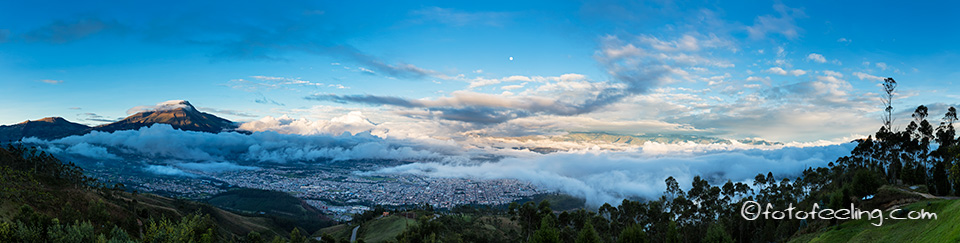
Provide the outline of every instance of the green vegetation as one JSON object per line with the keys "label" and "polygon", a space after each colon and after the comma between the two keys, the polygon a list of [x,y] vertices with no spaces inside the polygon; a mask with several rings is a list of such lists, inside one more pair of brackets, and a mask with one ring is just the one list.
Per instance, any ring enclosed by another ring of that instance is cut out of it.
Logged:
{"label": "green vegetation", "polygon": [[914,203],[902,209],[906,211],[918,211],[922,209],[927,212],[937,213],[937,220],[920,219],[916,220],[885,220],[882,226],[878,227],[873,225],[876,221],[861,220],[849,221],[828,229],[830,230],[820,234],[816,233],[800,236],[790,242],[955,242],[960,241],[960,200],[934,200]]}
{"label": "green vegetation", "polygon": [[369,221],[360,228],[358,239],[363,239],[364,241],[369,243],[384,242],[395,239],[395,237],[408,228],[417,225],[417,221],[402,216],[393,215]]}
{"label": "green vegetation", "polygon": [[548,201],[552,208],[557,211],[565,211],[579,209],[585,207],[585,199],[575,197],[565,194],[549,193],[551,194],[537,194],[530,197],[521,199],[516,201],[517,203],[522,204],[528,202],[533,202],[538,203],[542,201]]}
{"label": "green vegetation", "polygon": [[70,163],[65,163],[46,153],[20,145],[9,145],[5,148],[0,147],[0,242],[233,242],[249,240],[245,236],[255,236],[261,239],[284,239],[290,234],[272,218],[243,216],[227,212],[207,204],[144,194],[125,192],[122,184],[107,186],[92,178],[83,175],[83,170]]}
{"label": "green vegetation", "polygon": [[244,188],[227,191],[214,196],[205,201],[209,204],[226,209],[252,216],[258,216],[270,218],[282,228],[290,230],[299,227],[309,232],[313,232],[322,228],[333,225],[333,221],[325,217],[316,209],[310,206],[304,201],[289,194],[282,192],[254,189],[248,189]]}
{"label": "green vegetation", "polygon": [[339,239],[348,240],[352,234],[352,230],[355,226],[347,224],[341,224],[321,229],[312,236],[317,237],[335,239]]}

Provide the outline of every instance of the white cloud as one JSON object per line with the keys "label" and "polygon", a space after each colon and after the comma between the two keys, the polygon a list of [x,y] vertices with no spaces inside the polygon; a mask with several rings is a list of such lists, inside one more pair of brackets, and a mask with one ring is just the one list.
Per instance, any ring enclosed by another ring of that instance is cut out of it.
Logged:
{"label": "white cloud", "polygon": [[767,72],[782,75],[787,75],[788,73],[787,71],[782,68],[778,67],[772,67],[766,70]]}
{"label": "white cloud", "polygon": [[305,119],[294,119],[285,115],[277,118],[268,116],[256,121],[248,122],[240,125],[239,129],[242,130],[255,132],[272,131],[284,134],[290,134],[313,135],[321,134],[330,135],[338,135],[346,133],[353,134],[357,134],[365,132],[371,132],[377,128],[375,124],[371,122],[359,111],[353,111],[346,115],[334,118],[328,121],[312,121]]}
{"label": "white cloud", "polygon": [[253,170],[258,169],[258,167],[250,166],[243,166],[228,162],[207,162],[201,163],[187,162],[185,163],[176,163],[176,166],[184,169],[191,170],[207,172],[220,172],[224,171],[247,170]]}
{"label": "white cloud", "polygon": [[183,176],[192,177],[196,175],[187,173],[177,168],[171,166],[161,165],[147,165],[142,169],[147,172],[159,175],[176,176]]}
{"label": "white cloud", "polygon": [[498,79],[488,79],[479,77],[470,81],[469,88],[474,88],[492,85],[498,84],[502,82],[502,80]]}
{"label": "white cloud", "polygon": [[654,49],[659,51],[670,52],[684,51],[685,52],[695,52],[699,51],[703,48],[732,47],[733,43],[721,39],[714,35],[705,36],[701,38],[696,37],[695,34],[684,34],[678,39],[670,41],[665,41],[655,37],[649,36],[643,36],[639,37],[640,41],[650,45]]}
{"label": "white cloud", "polygon": [[[40,143],[59,148],[71,148],[79,146],[75,151],[94,151],[86,153],[97,156],[105,155],[105,148],[116,148],[122,153],[140,157],[144,156],[169,160],[179,163],[211,163],[228,161],[254,164],[264,162],[282,163],[325,160],[380,159],[407,160],[425,160],[430,161],[463,159],[457,155],[462,150],[439,142],[426,144],[410,140],[386,139],[373,136],[368,133],[333,135],[322,134],[309,136],[271,132],[256,132],[250,135],[235,133],[209,133],[177,130],[166,124],[157,124],[135,130],[126,130],[109,133],[95,131],[81,136],[73,136],[51,141],[33,139],[29,142]],[[352,123],[356,121],[339,121],[339,123]]]}
{"label": "white cloud", "polygon": [[141,112],[152,111],[160,111],[173,110],[181,108],[188,109],[194,109],[194,107],[188,102],[184,100],[170,100],[163,102],[159,103],[153,106],[136,106],[127,110],[127,114],[132,114]]}
{"label": "white cloud", "polygon": [[800,34],[800,29],[795,22],[795,18],[804,17],[806,16],[802,10],[788,7],[782,4],[775,4],[774,7],[779,16],[775,17],[771,15],[758,16],[754,21],[754,25],[746,27],[750,37],[754,39],[758,39],[765,38],[768,34],[773,33],[779,34],[789,39],[796,39]]}
{"label": "white cloud", "polygon": [[832,76],[840,78],[842,78],[844,75],[838,72],[830,70],[824,70],[823,72],[825,75]]}
{"label": "white cloud", "polygon": [[45,83],[50,84],[59,84],[64,82],[61,80],[44,79],[39,81]]}
{"label": "white cloud", "polygon": [[571,73],[567,73],[569,74],[564,74],[559,77],[559,81],[563,82],[567,82],[578,81],[586,80],[586,76],[581,74]]}
{"label": "white cloud", "polygon": [[812,53],[807,56],[808,61],[809,60],[812,60],[817,62],[820,63],[826,63],[827,61],[827,60],[823,55],[815,53]]}
{"label": "white cloud", "polygon": [[359,70],[362,72],[370,74],[376,74],[375,72],[369,69],[362,67],[358,67],[358,71]]}
{"label": "white cloud", "polygon": [[69,153],[80,155],[95,159],[102,159],[117,160],[121,158],[117,156],[108,152],[106,148],[100,146],[89,144],[90,143],[81,142],[68,147],[65,151]]}
{"label": "white cloud", "polygon": [[852,40],[845,38],[840,38],[836,41],[838,42],[843,43],[845,42],[848,43],[852,42]]}
{"label": "white cloud", "polygon": [[884,78],[877,76],[876,76],[861,72],[854,72],[853,75],[857,77],[861,80],[867,80],[882,81]]}
{"label": "white cloud", "polygon": [[522,88],[527,84],[525,81],[524,83],[516,85],[510,85],[502,86],[501,89],[504,90],[513,90]]}
{"label": "white cloud", "polygon": [[772,67],[768,69],[767,68],[766,72],[780,75],[788,75],[801,76],[807,73],[805,70],[797,69],[793,69],[795,70],[788,71],[780,67]]}
{"label": "white cloud", "polygon": [[[256,75],[258,76],[249,76],[253,80],[243,79],[244,78],[230,80],[229,87],[252,92],[256,91],[278,89],[293,90],[305,86],[320,87],[324,86],[324,84],[301,79],[302,78],[293,78]],[[361,68],[359,69],[363,70],[366,68]]]}
{"label": "white cloud", "polygon": [[875,63],[876,67],[880,68],[880,69],[885,71],[888,67],[888,65],[886,63],[882,62],[879,62]]}
{"label": "white cloud", "polygon": [[515,76],[510,76],[502,79],[502,81],[507,82],[528,82],[533,80],[529,77],[517,75],[513,75]]}
{"label": "white cloud", "polygon": [[558,82],[565,82],[586,80],[586,76],[581,74],[572,73],[568,73],[557,76],[530,76],[514,75],[497,79],[495,78],[491,79],[479,77],[473,79],[468,86],[469,89],[493,85],[508,82],[551,82],[549,81]]}

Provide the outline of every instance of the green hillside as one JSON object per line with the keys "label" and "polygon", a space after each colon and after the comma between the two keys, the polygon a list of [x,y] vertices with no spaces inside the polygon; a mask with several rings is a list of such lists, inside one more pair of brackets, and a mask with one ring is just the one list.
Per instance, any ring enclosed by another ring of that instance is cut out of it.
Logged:
{"label": "green hillside", "polygon": [[396,236],[402,233],[407,227],[414,226],[417,224],[416,220],[406,218],[401,216],[392,215],[370,221],[362,225],[361,229],[358,233],[358,239],[362,239],[368,243],[372,243],[392,241],[396,241]]}
{"label": "green hillside", "polygon": [[903,208],[901,212],[923,210],[927,212],[937,213],[937,219],[899,220],[885,220],[882,226],[873,226],[878,221],[862,220],[852,220],[839,225],[827,228],[825,232],[821,232],[802,235],[789,242],[928,242],[960,242],[960,200],[929,200],[911,204]]}
{"label": "green hillside", "polygon": [[8,145],[0,148],[0,242],[221,242],[234,242],[246,240],[250,236],[261,239],[287,238],[291,229],[283,226],[285,222],[277,218],[254,215],[240,215],[220,209],[209,204],[148,194],[126,192],[122,184],[108,186],[82,174],[83,170],[70,163],[64,163],[51,155],[29,147]]}
{"label": "green hillside", "polygon": [[548,201],[552,208],[557,211],[568,211],[573,210],[580,209],[585,207],[585,199],[572,196],[565,194],[557,194],[551,193],[549,194],[538,194],[528,197],[526,197],[516,201],[518,204],[522,204],[528,202],[538,203],[542,201]]}
{"label": "green hillside", "polygon": [[340,242],[344,242],[350,239],[353,229],[359,225],[357,240],[368,243],[383,242],[431,242],[425,239],[443,240],[441,242],[521,242],[519,233],[521,229],[517,222],[508,215],[502,215],[495,211],[487,211],[473,210],[469,213],[434,212],[427,210],[411,210],[409,211],[390,211],[390,215],[385,217],[376,217],[360,222],[349,224],[343,224],[325,228],[318,231],[313,236]]}
{"label": "green hillside", "polygon": [[265,217],[273,219],[282,227],[291,230],[296,227],[300,227],[304,229],[308,232],[313,232],[320,229],[334,224],[332,220],[324,216],[316,209],[308,205],[306,202],[287,193],[282,192],[254,189],[237,189],[221,193],[210,198],[206,202],[212,205],[225,209],[248,215],[253,215]]}

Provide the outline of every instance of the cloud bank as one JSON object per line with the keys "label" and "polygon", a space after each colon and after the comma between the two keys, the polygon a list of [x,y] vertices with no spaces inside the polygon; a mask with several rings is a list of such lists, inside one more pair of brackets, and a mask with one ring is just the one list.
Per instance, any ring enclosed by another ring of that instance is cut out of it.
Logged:
{"label": "cloud bank", "polygon": [[282,134],[272,131],[258,132],[248,135],[237,133],[209,133],[177,130],[166,124],[158,124],[136,130],[117,131],[112,133],[95,131],[81,136],[74,136],[48,141],[35,138],[24,139],[25,143],[39,144],[52,153],[64,153],[83,156],[76,159],[133,163],[143,163],[146,171],[168,175],[178,174],[173,168],[180,170],[191,170],[204,172],[246,169],[255,169],[259,163],[325,163],[349,160],[362,160],[367,159],[405,161],[446,161],[465,160],[454,147],[434,146],[425,146],[410,141],[380,138],[367,133],[336,135],[310,135]]}
{"label": "cloud bank", "polygon": [[688,153],[647,152],[643,149],[621,152],[586,150],[557,153],[531,158],[507,158],[500,161],[469,165],[444,163],[414,163],[379,170],[375,173],[407,173],[438,177],[459,177],[489,179],[500,179],[505,178],[525,180],[547,188],[587,199],[587,204],[595,207],[605,203],[617,204],[625,198],[656,198],[665,190],[664,181],[669,176],[675,177],[681,185],[688,187],[694,176],[699,175],[714,183],[722,183],[727,180],[738,181],[750,181],[758,173],[773,172],[778,178],[795,177],[806,168],[823,166],[841,156],[849,154],[855,144],[847,144],[801,148],[791,147],[770,150],[758,149],[739,149],[724,151],[690,149]]}

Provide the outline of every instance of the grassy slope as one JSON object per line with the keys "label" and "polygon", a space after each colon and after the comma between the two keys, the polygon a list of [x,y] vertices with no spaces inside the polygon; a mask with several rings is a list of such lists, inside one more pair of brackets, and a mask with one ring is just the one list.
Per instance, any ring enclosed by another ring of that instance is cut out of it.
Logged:
{"label": "grassy slope", "polygon": [[389,240],[396,240],[396,236],[403,232],[408,225],[412,226],[417,224],[416,220],[408,219],[401,216],[392,215],[387,217],[370,221],[361,226],[358,238],[362,238],[366,242],[374,243],[377,242],[383,242]]}
{"label": "grassy slope", "polygon": [[260,212],[264,212],[267,217],[275,218],[278,225],[289,230],[295,226],[300,227],[308,232],[312,232],[318,230],[323,227],[333,224],[333,221],[322,215],[319,211],[305,203],[304,201],[289,194],[282,192],[253,189],[236,189],[216,195],[206,201],[209,204],[229,210],[241,212],[241,214],[247,214],[256,216]]}
{"label": "grassy slope", "polygon": [[[65,202],[71,203],[77,210],[86,211],[90,207],[84,202],[102,201],[106,206],[109,213],[109,217],[121,226],[126,226],[132,235],[139,231],[129,224],[137,220],[146,223],[147,219],[130,210],[128,204],[132,200],[136,200],[136,208],[144,210],[148,216],[156,218],[163,217],[176,219],[186,215],[198,212],[210,215],[215,221],[220,231],[231,235],[243,236],[252,231],[256,231],[268,236],[279,235],[284,236],[288,234],[269,219],[260,217],[251,217],[234,214],[206,204],[183,200],[178,200],[150,194],[134,194],[123,192],[115,192],[117,198],[109,199],[93,192],[71,190],[59,191],[65,198],[41,204],[30,203],[35,208],[54,208]],[[11,201],[2,201],[0,205],[0,221],[7,221],[16,215],[17,211],[22,203]]]}
{"label": "grassy slope", "polygon": [[296,198],[286,193],[282,192],[251,189],[238,189],[225,192],[214,196],[206,201],[213,205],[252,213],[256,213],[262,211],[292,216],[297,216],[309,213],[309,210],[301,206],[301,202]]}
{"label": "grassy slope", "polygon": [[[455,227],[452,229],[447,229],[459,234],[465,234],[467,230],[477,234],[495,234],[495,239],[506,239],[506,234],[511,231],[515,232],[520,231],[519,225],[504,216],[449,215],[447,215],[435,220],[452,219],[457,222],[464,223],[459,226],[445,225],[447,227]],[[362,239],[365,242],[378,242],[395,241],[397,235],[401,234],[407,227],[411,227],[417,224],[416,220],[410,219],[396,215],[393,215],[379,219],[374,219],[367,221],[362,224],[358,233],[358,239]],[[314,233],[313,237],[321,236],[321,234],[329,234],[335,239],[349,239],[353,228],[357,225],[345,224],[342,224],[324,228]]]}
{"label": "grassy slope", "polygon": [[287,235],[286,231],[274,223],[271,219],[260,217],[254,217],[239,215],[206,204],[189,201],[181,201],[151,194],[143,194],[135,196],[140,203],[157,211],[167,211],[166,215],[176,217],[195,212],[198,210],[203,213],[208,214],[216,221],[219,228],[238,236],[244,236],[250,232],[255,231],[267,236],[279,235],[283,236]]}
{"label": "grassy slope", "polygon": [[836,227],[831,227],[826,232],[801,235],[790,242],[955,242],[960,241],[960,200],[926,200],[911,204],[902,209],[906,211],[918,211],[922,209],[927,212],[934,212],[939,217],[935,220],[920,219],[916,220],[884,220],[883,225],[878,227],[871,225],[878,221],[862,220],[854,220],[846,222]]}
{"label": "grassy slope", "polygon": [[331,226],[320,230],[314,233],[311,237],[317,237],[323,234],[327,234],[331,235],[335,239],[349,239],[351,235],[354,225],[341,224],[339,225]]}

